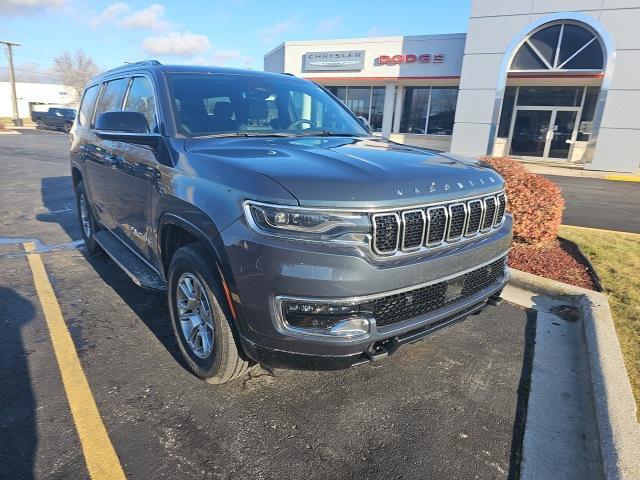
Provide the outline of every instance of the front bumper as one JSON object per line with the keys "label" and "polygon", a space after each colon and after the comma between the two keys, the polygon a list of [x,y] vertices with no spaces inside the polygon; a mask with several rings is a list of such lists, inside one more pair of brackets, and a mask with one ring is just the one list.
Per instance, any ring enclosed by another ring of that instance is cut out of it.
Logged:
{"label": "front bumper", "polygon": [[337,365],[358,363],[356,359],[371,351],[372,347],[393,338],[394,343],[401,344],[403,338],[421,336],[463,317],[485,305],[488,298],[500,291],[507,280],[503,276],[482,290],[422,315],[384,326],[373,324],[368,335],[351,338],[325,338],[286,331],[278,317],[277,299],[281,297],[326,300],[347,300],[389,295],[452,278],[504,257],[510,248],[512,220],[508,215],[501,228],[492,234],[474,241],[429,254],[388,259],[375,258],[354,247],[313,244],[258,235],[240,219],[222,233],[233,278],[234,299],[237,306],[240,339],[248,356],[262,363],[281,366],[285,364],[306,364],[312,368],[341,368]]}

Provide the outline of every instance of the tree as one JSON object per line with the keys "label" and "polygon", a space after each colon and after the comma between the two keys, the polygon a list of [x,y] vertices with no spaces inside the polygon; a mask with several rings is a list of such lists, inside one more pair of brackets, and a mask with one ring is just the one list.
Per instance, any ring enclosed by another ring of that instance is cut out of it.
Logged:
{"label": "tree", "polygon": [[64,52],[59,56],[55,58],[53,68],[61,80],[63,84],[72,87],[79,98],[85,86],[91,78],[97,74],[99,70],[94,60],[82,50],[77,50],[73,54],[67,51]]}

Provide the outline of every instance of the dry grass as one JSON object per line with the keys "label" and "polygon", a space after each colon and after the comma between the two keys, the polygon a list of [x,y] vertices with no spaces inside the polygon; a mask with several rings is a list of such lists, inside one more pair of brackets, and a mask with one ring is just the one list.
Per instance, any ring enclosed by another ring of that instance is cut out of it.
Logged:
{"label": "dry grass", "polygon": [[628,234],[566,226],[562,226],[560,232],[561,236],[577,243],[596,269],[611,306],[615,324],[626,366],[640,415],[640,234]]}

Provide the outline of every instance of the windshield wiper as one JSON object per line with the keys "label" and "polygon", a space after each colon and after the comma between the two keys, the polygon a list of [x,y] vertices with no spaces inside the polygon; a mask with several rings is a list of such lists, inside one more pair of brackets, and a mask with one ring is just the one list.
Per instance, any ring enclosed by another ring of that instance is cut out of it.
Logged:
{"label": "windshield wiper", "polygon": [[193,138],[218,138],[241,137],[283,137],[287,138],[295,136],[294,134],[281,132],[252,132],[235,132],[217,133],[201,135],[194,136]]}
{"label": "windshield wiper", "polygon": [[332,137],[362,137],[364,136],[359,134],[348,132],[336,132],[328,130],[323,130],[319,131],[315,130],[313,131],[305,132],[296,134],[296,136],[305,136],[303,137],[309,136]]}

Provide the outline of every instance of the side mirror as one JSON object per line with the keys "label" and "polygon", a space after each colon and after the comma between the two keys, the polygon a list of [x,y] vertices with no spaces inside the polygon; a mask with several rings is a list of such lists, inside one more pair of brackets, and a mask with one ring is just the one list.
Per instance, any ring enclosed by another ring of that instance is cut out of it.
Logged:
{"label": "side mirror", "polygon": [[361,116],[357,116],[357,118],[362,125],[367,131],[369,133],[371,133],[372,132],[371,127],[369,122],[365,117]]}
{"label": "side mirror", "polygon": [[136,144],[152,146],[156,146],[160,139],[160,135],[155,133],[150,132],[149,126],[145,116],[141,112],[123,111],[109,111],[99,115],[95,123],[96,135],[101,139]]}

